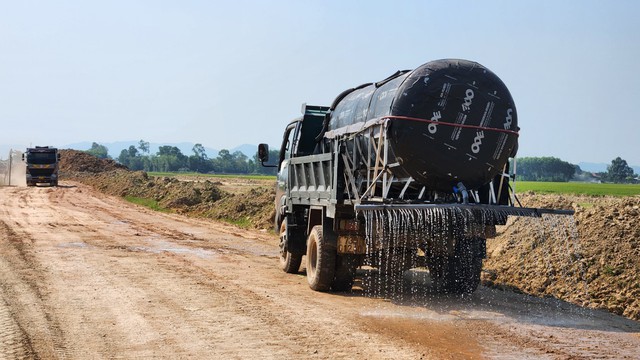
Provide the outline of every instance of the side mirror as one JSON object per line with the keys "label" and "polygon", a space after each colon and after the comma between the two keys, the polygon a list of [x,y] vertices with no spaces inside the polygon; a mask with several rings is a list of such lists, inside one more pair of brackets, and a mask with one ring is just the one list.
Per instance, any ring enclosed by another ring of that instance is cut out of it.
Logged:
{"label": "side mirror", "polygon": [[267,144],[259,144],[258,147],[258,158],[261,162],[262,167],[277,167],[277,165],[271,165],[265,164],[269,159],[269,148]]}
{"label": "side mirror", "polygon": [[268,144],[259,144],[258,149],[258,157],[262,163],[267,162],[269,159],[269,149]]}
{"label": "side mirror", "polygon": [[59,153],[57,153],[57,160],[60,160],[61,158],[61,154]]}
{"label": "side mirror", "polygon": [[22,157],[22,161],[25,161],[25,155],[23,152]]}

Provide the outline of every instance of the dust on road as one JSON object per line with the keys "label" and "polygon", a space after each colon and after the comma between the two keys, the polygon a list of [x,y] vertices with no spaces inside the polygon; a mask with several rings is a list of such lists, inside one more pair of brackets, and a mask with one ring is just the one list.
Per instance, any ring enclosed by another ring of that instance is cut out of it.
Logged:
{"label": "dust on road", "polygon": [[553,299],[541,299],[482,287],[468,298],[431,295],[428,280],[415,282],[423,273],[409,272],[405,277],[414,277],[410,294],[390,295],[385,299],[367,297],[366,289],[356,288],[353,293],[329,294],[310,291],[303,275],[291,276],[277,269],[275,236],[264,232],[241,230],[227,225],[170,214],[162,214],[131,205],[78,183],[64,182],[57,188],[0,187],[0,359],[113,358],[247,358],[388,359],[595,358],[636,358],[640,350],[640,324],[602,311],[582,309]]}

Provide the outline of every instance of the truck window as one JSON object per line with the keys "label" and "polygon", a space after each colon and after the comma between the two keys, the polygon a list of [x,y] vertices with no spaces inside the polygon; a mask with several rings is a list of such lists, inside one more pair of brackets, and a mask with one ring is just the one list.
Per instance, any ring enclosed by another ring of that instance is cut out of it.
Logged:
{"label": "truck window", "polygon": [[304,119],[301,124],[297,141],[298,141],[295,151],[296,156],[304,156],[313,154],[317,143],[315,140],[318,135],[322,131],[324,119],[324,115],[320,116],[314,115],[305,115]]}
{"label": "truck window", "polygon": [[45,152],[41,153],[28,153],[27,156],[27,162],[31,164],[36,164],[41,165],[48,164],[52,164],[56,163],[57,159],[56,157],[56,153],[52,152]]}

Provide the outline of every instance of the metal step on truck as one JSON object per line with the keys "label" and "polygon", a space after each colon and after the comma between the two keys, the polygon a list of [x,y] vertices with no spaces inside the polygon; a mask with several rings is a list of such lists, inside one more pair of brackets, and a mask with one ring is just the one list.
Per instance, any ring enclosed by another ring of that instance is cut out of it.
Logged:
{"label": "metal step on truck", "polygon": [[414,70],[399,71],[386,79],[346,90],[337,97],[331,106],[302,106],[302,116],[286,125],[277,165],[268,165],[268,144],[259,144],[259,157],[264,166],[278,166],[275,203],[281,269],[288,273],[297,273],[306,254],[306,272],[309,286],[316,291],[349,291],[353,285],[357,268],[364,265],[380,271],[401,273],[415,267],[427,268],[437,291],[445,293],[468,294],[477,288],[486,251],[486,239],[495,235],[495,226],[505,224],[508,216],[541,216],[546,213],[564,215],[573,214],[571,210],[536,209],[516,206],[518,201],[510,185],[509,160],[515,157],[519,132],[516,109],[508,89],[496,75],[478,63],[455,58],[428,62]]}

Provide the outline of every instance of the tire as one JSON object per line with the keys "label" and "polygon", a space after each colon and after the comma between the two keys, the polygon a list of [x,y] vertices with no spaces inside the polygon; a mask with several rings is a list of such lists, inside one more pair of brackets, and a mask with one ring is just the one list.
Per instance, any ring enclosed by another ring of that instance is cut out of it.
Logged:
{"label": "tire", "polygon": [[323,230],[321,224],[313,227],[307,241],[307,278],[310,288],[316,291],[329,291],[334,280],[336,268],[336,249],[332,247],[323,235]]}
{"label": "tire", "polygon": [[431,259],[429,266],[429,271],[437,292],[442,293],[460,294],[461,295],[472,293],[479,287],[483,255],[480,250],[484,239],[475,238],[469,239],[462,239],[457,242],[454,256],[442,256]]}
{"label": "tire", "polygon": [[298,274],[302,260],[303,254],[294,254],[288,251],[287,246],[287,242],[289,234],[288,229],[288,222],[286,216],[280,225],[279,234],[280,241],[279,245],[280,249],[279,254],[279,261],[280,267],[284,272],[292,274]]}
{"label": "tire", "polygon": [[334,279],[331,285],[331,289],[334,291],[351,291],[355,278],[357,268],[361,265],[361,255],[344,254],[346,255],[336,255],[336,267]]}

